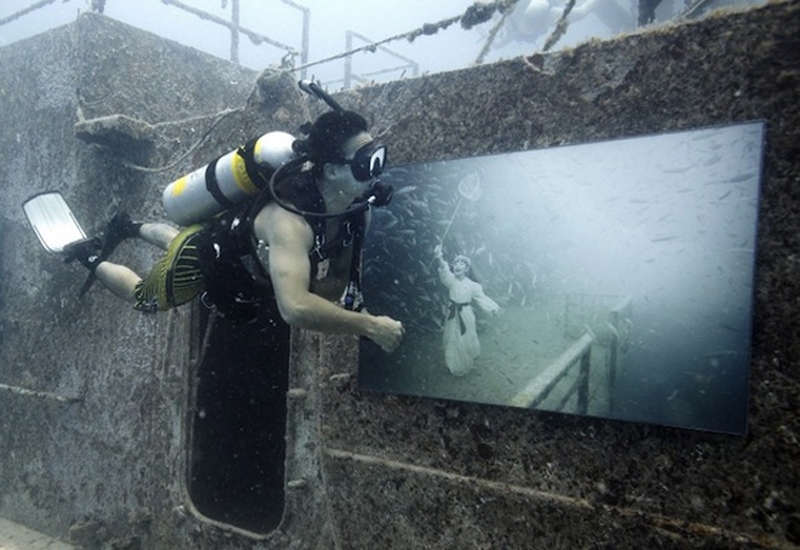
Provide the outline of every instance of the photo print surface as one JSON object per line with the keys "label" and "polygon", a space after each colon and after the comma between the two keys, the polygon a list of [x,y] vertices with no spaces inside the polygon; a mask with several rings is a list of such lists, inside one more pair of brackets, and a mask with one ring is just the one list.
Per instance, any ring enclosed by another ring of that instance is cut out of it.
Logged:
{"label": "photo print surface", "polygon": [[382,180],[393,185],[396,192],[390,206],[374,210],[364,258],[364,288],[369,311],[394,317],[406,326],[406,337],[398,350],[389,354],[362,338],[359,363],[359,389],[525,408],[731,433],[746,432],[756,228],[764,131],[763,121],[681,132],[464,159],[390,167]]}

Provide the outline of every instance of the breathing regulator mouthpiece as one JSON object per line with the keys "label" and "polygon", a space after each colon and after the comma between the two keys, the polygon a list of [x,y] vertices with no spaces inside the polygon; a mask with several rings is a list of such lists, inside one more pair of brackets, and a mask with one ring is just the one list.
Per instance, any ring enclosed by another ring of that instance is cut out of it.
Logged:
{"label": "breathing regulator mouthpiece", "polygon": [[389,204],[393,195],[393,187],[389,184],[384,183],[379,180],[374,180],[366,194],[366,202],[373,206],[378,207],[385,206]]}

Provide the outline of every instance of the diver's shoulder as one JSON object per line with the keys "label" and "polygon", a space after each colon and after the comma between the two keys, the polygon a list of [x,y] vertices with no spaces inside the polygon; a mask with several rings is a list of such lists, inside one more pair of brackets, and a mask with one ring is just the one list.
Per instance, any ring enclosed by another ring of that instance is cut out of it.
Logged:
{"label": "diver's shoulder", "polygon": [[273,238],[278,234],[282,234],[299,232],[304,234],[312,232],[311,228],[306,220],[301,216],[286,209],[275,203],[269,203],[259,211],[254,220],[254,228],[257,237],[267,240],[271,235]]}

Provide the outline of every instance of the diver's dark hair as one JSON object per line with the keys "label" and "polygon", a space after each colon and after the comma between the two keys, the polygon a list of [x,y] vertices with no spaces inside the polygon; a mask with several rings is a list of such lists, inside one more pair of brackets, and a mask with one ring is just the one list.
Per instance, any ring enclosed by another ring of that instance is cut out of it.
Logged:
{"label": "diver's dark hair", "polygon": [[352,111],[329,111],[318,117],[311,127],[306,142],[307,153],[309,158],[316,166],[321,167],[324,163],[341,159],[343,155],[342,147],[349,139],[358,134],[367,131],[368,127],[366,120],[360,115]]}

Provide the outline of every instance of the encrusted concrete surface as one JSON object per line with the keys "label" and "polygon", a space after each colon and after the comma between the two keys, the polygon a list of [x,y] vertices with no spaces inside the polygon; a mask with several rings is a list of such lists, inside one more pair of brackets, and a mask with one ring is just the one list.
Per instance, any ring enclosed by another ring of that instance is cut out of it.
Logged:
{"label": "encrusted concrete surface", "polygon": [[[70,25],[0,49],[0,111],[2,120],[0,177],[4,194],[0,209],[2,224],[2,275],[0,285],[0,382],[8,387],[40,391],[76,401],[65,402],[0,389],[0,516],[84,547],[149,545],[152,517],[181,503],[183,406],[190,349],[188,309],[160,316],[142,316],[97,286],[80,302],[77,293],[87,273],[78,265],[65,266],[60,256],[47,254],[36,240],[19,207],[25,198],[45,189],[60,189],[89,234],[97,234],[116,209],[123,208],[138,217],[164,217],[159,205],[164,180],[180,173],[145,173],[121,166],[121,160],[147,160],[159,166],[159,154],[187,150],[220,110],[242,106],[252,92],[256,74],[98,16],[87,15]],[[146,152],[133,155],[113,142],[102,149],[77,140],[75,126],[91,117],[125,116],[144,124],[153,113],[158,121],[174,121],[186,146],[164,131],[164,145],[150,143]],[[160,254],[156,249],[123,244],[115,257],[143,271]],[[195,71],[204,73],[203,95],[176,107],[174,90],[198,90]],[[125,101],[115,102],[121,92]],[[189,58],[192,68],[184,72]]]}
{"label": "encrusted concrete surface", "polygon": [[[176,103],[172,92],[191,88],[197,73],[228,75],[230,65],[197,57],[208,69],[175,70],[194,54],[96,16],[38,38],[0,50],[4,149],[0,302],[0,383],[84,398],[68,404],[0,392],[0,516],[87,548],[595,548],[796,548],[800,543],[800,419],[798,415],[800,328],[797,276],[800,224],[800,5],[787,1],[757,9],[583,46],[558,54],[526,58],[343,93],[337,99],[373,120],[373,132],[391,145],[393,163],[463,157],[759,119],[768,121],[760,223],[749,432],[741,437],[432,400],[360,393],[356,388],[358,346],[352,339],[295,333],[288,405],[286,514],[279,530],[260,538],[197,519],[184,490],[186,400],[197,342],[189,333],[191,309],[155,317],[139,316],[96,287],[81,303],[75,299],[84,271],[43,253],[17,208],[25,196],[44,188],[60,187],[88,229],[95,230],[121,205],[138,217],[161,217],[160,192],[170,180],[270,128],[293,130],[320,108],[301,99],[290,77],[262,75],[254,87],[234,85],[215,99],[192,96]],[[124,244],[119,258],[145,267],[157,253]],[[154,174],[124,166],[122,162],[162,167],[180,158],[172,168]],[[155,97],[146,96],[149,83],[161,87]],[[209,138],[191,149],[209,127]],[[78,47],[88,41],[107,49]]]}

